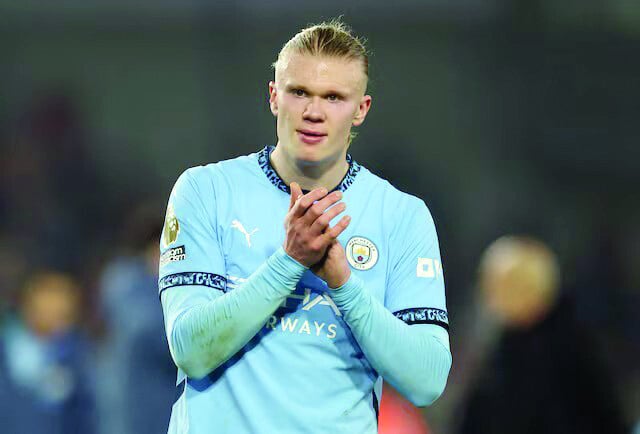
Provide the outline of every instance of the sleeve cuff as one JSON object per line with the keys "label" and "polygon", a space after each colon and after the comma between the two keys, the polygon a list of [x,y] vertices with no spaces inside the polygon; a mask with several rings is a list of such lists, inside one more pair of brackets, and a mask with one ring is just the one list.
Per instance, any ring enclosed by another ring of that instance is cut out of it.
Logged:
{"label": "sleeve cuff", "polygon": [[282,247],[279,247],[267,260],[265,273],[262,275],[269,280],[280,282],[285,288],[294,288],[297,283],[308,268],[296,261],[286,253]]}
{"label": "sleeve cuff", "polygon": [[351,305],[355,304],[363,293],[364,283],[356,274],[352,272],[350,277],[345,284],[335,289],[331,293],[331,297],[339,308],[348,310]]}

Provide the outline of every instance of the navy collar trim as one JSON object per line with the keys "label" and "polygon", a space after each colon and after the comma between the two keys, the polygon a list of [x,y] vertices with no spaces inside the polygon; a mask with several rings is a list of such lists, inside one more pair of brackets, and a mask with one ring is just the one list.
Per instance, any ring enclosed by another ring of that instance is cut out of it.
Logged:
{"label": "navy collar trim", "polygon": [[[290,188],[281,178],[271,164],[270,159],[271,154],[276,147],[272,145],[268,145],[258,153],[258,163],[270,182],[277,188],[285,193],[290,194]],[[342,192],[346,191],[349,186],[355,181],[355,177],[362,167],[347,153],[346,159],[350,167],[342,180],[332,191],[338,190]]]}

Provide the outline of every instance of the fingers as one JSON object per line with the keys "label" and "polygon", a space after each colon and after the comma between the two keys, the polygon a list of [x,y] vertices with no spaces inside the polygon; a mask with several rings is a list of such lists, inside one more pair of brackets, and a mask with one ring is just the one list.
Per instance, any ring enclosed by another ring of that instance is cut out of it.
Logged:
{"label": "fingers", "polygon": [[351,220],[351,217],[347,215],[342,217],[337,224],[326,231],[324,235],[330,242],[336,240],[339,235],[347,228]]}
{"label": "fingers", "polygon": [[[327,195],[327,188],[319,188],[313,190],[305,195],[299,196],[296,200],[291,210],[294,217],[300,217],[304,215],[308,208],[312,206],[315,202]],[[300,194],[302,193],[300,189]]]}
{"label": "fingers", "polygon": [[304,215],[303,219],[306,224],[310,226],[319,218],[325,213],[325,210],[337,202],[342,198],[342,193],[339,191],[334,191],[315,203],[308,209]]}
{"label": "fingers", "polygon": [[346,205],[343,201],[330,208],[314,221],[311,227],[312,233],[318,235],[325,231],[328,227],[331,221],[338,215],[346,209]]}
{"label": "fingers", "polygon": [[301,189],[298,183],[294,182],[292,182],[290,186],[291,193],[289,210],[291,210],[298,198],[302,196],[303,194]]}

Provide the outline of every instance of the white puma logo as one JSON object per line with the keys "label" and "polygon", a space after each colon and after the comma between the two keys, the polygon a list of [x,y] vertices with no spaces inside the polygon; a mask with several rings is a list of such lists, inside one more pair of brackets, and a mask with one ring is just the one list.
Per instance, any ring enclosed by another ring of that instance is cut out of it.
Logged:
{"label": "white puma logo", "polygon": [[243,233],[247,242],[248,246],[251,247],[251,236],[260,229],[257,228],[253,229],[250,233],[246,231],[246,230],[242,224],[242,223],[237,220],[233,220],[232,223],[231,227],[236,229]]}

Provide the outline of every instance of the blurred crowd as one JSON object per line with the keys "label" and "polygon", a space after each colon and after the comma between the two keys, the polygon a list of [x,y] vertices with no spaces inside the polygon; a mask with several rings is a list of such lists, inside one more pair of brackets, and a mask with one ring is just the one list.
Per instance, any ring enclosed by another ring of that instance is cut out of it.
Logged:
{"label": "blurred crowd", "polygon": [[[163,200],[109,200],[85,145],[91,139],[83,127],[73,100],[63,92],[53,92],[38,97],[12,125],[0,131],[6,149],[0,162],[0,389],[0,424],[2,433],[165,433],[175,393],[175,368],[168,353],[157,289],[158,240],[163,219]],[[639,381],[636,352],[639,335],[619,336],[626,344],[604,340],[577,309],[581,291],[564,288],[559,259],[545,241],[527,236],[505,236],[492,243],[477,261],[478,277],[464,310],[450,306],[453,321],[452,336],[454,367],[445,396],[425,416],[389,390],[381,403],[390,409],[380,414],[381,433],[420,433],[433,432],[470,433],[629,433],[640,412],[629,409],[624,400],[640,389],[632,384],[621,392],[615,369],[623,369],[630,383]],[[605,291],[611,280],[594,281],[600,274],[585,269],[585,282]],[[588,316],[597,322],[606,306],[595,306]],[[620,347],[628,351],[616,354],[623,360],[611,361]],[[446,259],[448,246],[442,246]]]}
{"label": "blurred crowd", "polygon": [[96,176],[95,165],[86,153],[87,136],[81,125],[77,109],[64,93],[53,92],[38,98],[2,137],[9,152],[4,154],[0,164],[0,286],[2,301],[0,339],[0,431],[4,433],[165,433],[175,393],[175,368],[170,358],[164,334],[162,313],[157,295],[158,240],[163,218],[162,204],[156,203],[109,203]]}

